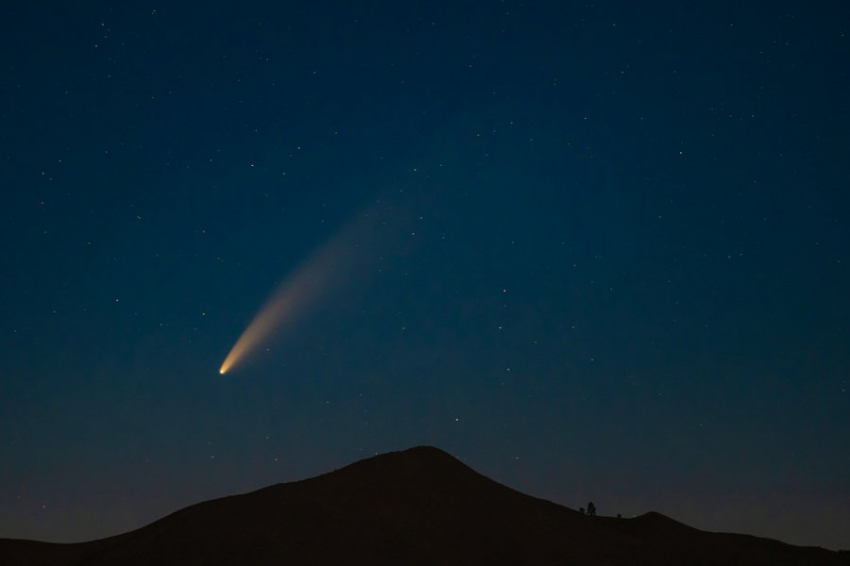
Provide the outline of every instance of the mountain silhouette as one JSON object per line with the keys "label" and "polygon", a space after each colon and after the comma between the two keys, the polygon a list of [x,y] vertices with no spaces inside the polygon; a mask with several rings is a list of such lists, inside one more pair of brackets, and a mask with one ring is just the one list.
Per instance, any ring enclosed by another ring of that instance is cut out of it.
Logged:
{"label": "mountain silhouette", "polygon": [[75,544],[57,544],[0,538],[0,564],[5,565],[251,565],[280,564],[315,565],[520,565],[573,564],[589,566],[696,565],[847,566],[846,555],[818,548],[794,546],[754,536],[699,531],[654,512],[632,519],[587,516],[573,510],[517,492],[483,476],[436,447],[419,447],[369,458],[315,478],[267,487],[250,493],[226,497],[190,506],[137,530],[101,540]]}

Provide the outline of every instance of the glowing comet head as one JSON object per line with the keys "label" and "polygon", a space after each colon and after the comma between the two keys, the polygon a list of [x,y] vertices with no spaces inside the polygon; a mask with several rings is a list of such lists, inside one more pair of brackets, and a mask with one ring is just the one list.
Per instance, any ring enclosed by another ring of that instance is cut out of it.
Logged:
{"label": "glowing comet head", "polygon": [[231,368],[270,336],[277,327],[281,325],[284,319],[290,310],[287,306],[293,295],[297,294],[297,279],[293,282],[285,283],[272,297],[258,313],[233,346],[221,366],[219,373],[224,376]]}
{"label": "glowing comet head", "polygon": [[275,291],[267,302],[260,310],[233,346],[220,368],[219,373],[223,375],[242,362],[244,358],[252,353],[278,329],[285,324],[290,325],[314,305],[320,297],[332,290],[338,290],[343,287],[342,282],[351,283],[353,275],[363,272],[363,250],[375,250],[377,243],[383,240],[377,229],[386,230],[386,210],[382,215],[379,208],[374,207],[365,214],[360,215],[357,219],[341,229],[325,246],[321,248],[301,266]]}

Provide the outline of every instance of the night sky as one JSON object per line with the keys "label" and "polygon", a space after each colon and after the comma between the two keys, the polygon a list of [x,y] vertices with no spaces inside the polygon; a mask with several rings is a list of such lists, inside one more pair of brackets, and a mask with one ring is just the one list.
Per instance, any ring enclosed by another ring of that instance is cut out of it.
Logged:
{"label": "night sky", "polygon": [[[845,2],[419,1],[391,2],[10,2],[0,13],[0,337],[0,536],[76,542],[132,530],[192,503],[323,473],[369,455],[424,444],[437,445],[498,482],[576,509],[593,499],[601,514],[629,516],[655,510],[701,529],[742,532],[830,548],[850,548],[850,11]],[[292,287],[283,328],[225,375],[218,368],[246,326],[280,285]]]}

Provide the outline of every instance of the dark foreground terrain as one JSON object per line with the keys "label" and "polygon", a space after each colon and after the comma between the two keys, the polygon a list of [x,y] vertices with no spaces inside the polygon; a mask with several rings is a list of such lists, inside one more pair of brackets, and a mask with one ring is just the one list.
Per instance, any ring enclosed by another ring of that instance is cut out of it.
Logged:
{"label": "dark foreground terrain", "polygon": [[236,564],[351,565],[417,564],[442,565],[645,565],[771,565],[849,565],[846,555],[817,548],[796,547],[772,540],[743,535],[701,532],[654,512],[632,519],[585,516],[573,510],[514,491],[483,476],[436,448],[421,447],[371,458],[310,480],[273,486],[246,494],[222,498],[188,507],[147,526],[119,536],[80,544],[59,544],[0,539],[0,565],[232,565]]}

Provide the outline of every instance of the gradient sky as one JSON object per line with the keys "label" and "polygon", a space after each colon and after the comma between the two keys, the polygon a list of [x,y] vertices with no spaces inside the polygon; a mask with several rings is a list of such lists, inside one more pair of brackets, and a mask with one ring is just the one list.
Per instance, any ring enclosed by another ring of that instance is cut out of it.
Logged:
{"label": "gradient sky", "polygon": [[[601,514],[635,515],[654,509],[698,528],[748,533],[834,549],[850,547],[850,78],[850,14],[845,1],[581,2],[554,1],[342,2],[36,3],[12,0],[0,16],[0,293],[0,536],[76,542],[131,530],[191,503],[323,473],[369,455],[421,444],[437,445],[500,483],[576,508],[593,499]],[[239,335],[279,285],[300,280],[299,316],[242,365],[222,377],[217,370]],[[370,238],[347,230],[372,214]],[[331,261],[317,260],[324,245],[334,250]]]}

